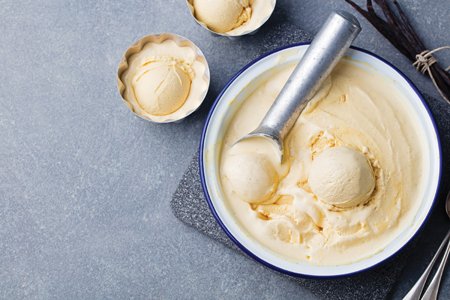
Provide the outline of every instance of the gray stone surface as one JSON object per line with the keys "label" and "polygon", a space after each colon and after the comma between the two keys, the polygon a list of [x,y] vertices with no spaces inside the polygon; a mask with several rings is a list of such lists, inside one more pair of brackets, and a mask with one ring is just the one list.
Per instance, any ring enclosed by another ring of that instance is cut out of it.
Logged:
{"label": "gray stone surface", "polygon": [[[212,36],[192,22],[183,1],[152,0],[142,1],[20,1],[0,0],[0,142],[0,298],[182,298],[314,298],[309,292],[293,282],[285,280],[184,225],[171,214],[169,200],[197,147],[202,125],[208,108],[223,82],[247,62],[239,58],[239,41],[231,41]],[[115,74],[118,61],[128,45],[144,34],[164,31],[173,32],[189,37],[201,47],[210,62],[212,75],[211,91],[203,108],[181,124],[154,125],[134,117],[120,101],[115,84]],[[449,0],[435,0],[432,5],[424,1],[403,0],[404,5],[422,29],[421,33],[432,47],[450,42]],[[448,226],[441,206],[438,206],[418,245],[419,251],[413,257],[394,294],[397,299],[413,284]],[[348,8],[341,0],[289,1],[278,0],[277,18],[285,18],[313,34],[333,7]],[[364,31],[356,43],[389,59],[413,79],[420,88],[433,96],[437,96],[427,81],[421,76],[375,32],[363,22]],[[226,73],[219,74],[214,72],[232,54],[233,61]],[[236,53],[222,53],[219,48],[222,43],[236,43]],[[442,297],[450,298],[449,276],[445,278]]]}

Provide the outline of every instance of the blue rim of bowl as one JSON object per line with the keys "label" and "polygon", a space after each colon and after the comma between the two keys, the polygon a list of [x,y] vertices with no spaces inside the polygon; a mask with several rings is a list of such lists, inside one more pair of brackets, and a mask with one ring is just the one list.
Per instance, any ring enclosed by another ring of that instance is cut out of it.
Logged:
{"label": "blue rim of bowl", "polygon": [[275,49],[265,53],[250,62],[242,68],[229,80],[215,100],[208,114],[202,133],[199,148],[199,166],[202,189],[209,207],[214,217],[222,229],[231,240],[246,254],[263,265],[279,272],[295,277],[317,279],[332,279],[355,275],[373,269],[394,259],[423,229],[431,214],[435,207],[436,200],[441,182],[442,168],[442,156],[441,143],[437,126],[435,120],[427,103],[419,90],[405,74],[392,64],[385,59],[367,50],[358,47],[352,46],[350,48],[367,54],[381,61],[390,67],[403,77],[419,98],[427,112],[433,126],[436,135],[439,155],[439,170],[437,186],[432,204],[426,216],[421,224],[409,240],[395,252],[379,262],[366,268],[352,272],[335,275],[312,275],[293,272],[283,269],[268,262],[259,257],[249,250],[238,241],[223,223],[215,209],[210,197],[206,183],[205,178],[203,158],[204,154],[204,142],[209,123],[217,105],[225,92],[234,81],[245,71],[256,63],[268,56],[286,49],[302,46],[309,45],[310,42],[296,43],[281,47]]}

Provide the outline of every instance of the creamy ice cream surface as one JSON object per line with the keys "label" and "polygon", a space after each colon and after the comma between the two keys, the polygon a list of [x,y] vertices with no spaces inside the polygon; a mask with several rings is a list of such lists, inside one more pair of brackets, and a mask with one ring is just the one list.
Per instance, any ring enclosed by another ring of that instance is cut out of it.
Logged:
{"label": "creamy ice cream surface", "polygon": [[260,154],[244,153],[229,156],[227,162],[224,166],[224,178],[229,180],[234,192],[243,201],[251,203],[260,203],[268,200],[274,194],[277,184],[277,174],[274,167],[267,158]]}
{"label": "creamy ice cream surface", "polygon": [[136,114],[146,117],[154,121],[176,120],[182,118],[187,112],[195,110],[201,102],[208,88],[209,80],[206,76],[208,72],[206,61],[201,59],[195,49],[186,42],[175,36],[176,39],[168,38],[152,39],[152,36],[148,36],[148,40],[142,48],[127,59],[127,68],[120,76],[121,82],[126,86],[122,96]]}
{"label": "creamy ice cream surface", "polygon": [[363,65],[345,58],[333,72],[328,82],[306,108],[285,140],[286,156],[281,165],[273,152],[264,150],[259,141],[252,139],[245,141],[245,145],[233,146],[238,139],[255,129],[276,97],[292,71],[294,66],[286,66],[280,71],[275,71],[245,99],[228,125],[222,145],[219,173],[226,203],[235,219],[250,236],[272,251],[286,259],[321,265],[338,265],[351,263],[373,255],[383,249],[406,228],[410,225],[419,208],[424,189],[423,175],[427,167],[424,161],[425,145],[420,143],[422,132],[415,121],[413,109],[405,105],[404,96],[394,82]]}
{"label": "creamy ice cream surface", "polygon": [[242,25],[244,23],[250,19],[252,11],[249,0],[217,0],[213,1],[207,0],[194,0],[193,2],[195,9],[195,17],[200,21],[206,24],[211,29],[216,32],[221,33],[227,32]]}
{"label": "creamy ice cream surface", "polygon": [[140,107],[145,111],[153,115],[167,115],[174,112],[180,108],[186,100],[189,93],[192,79],[191,79],[189,66],[183,66],[183,64],[172,58],[162,59],[151,61],[144,65],[132,80],[133,93]]}
{"label": "creamy ice cream surface", "polygon": [[211,30],[217,33],[231,35],[239,35],[244,33],[253,31],[260,27],[271,14],[274,7],[274,0],[268,0],[191,0],[190,3],[195,18]]}
{"label": "creamy ice cream surface", "polygon": [[342,208],[351,207],[365,203],[368,199],[373,191],[375,186],[375,180],[372,168],[368,160],[362,153],[346,147],[332,147],[325,150],[313,160],[308,178],[308,183],[311,188],[313,193],[321,200],[331,205]]}

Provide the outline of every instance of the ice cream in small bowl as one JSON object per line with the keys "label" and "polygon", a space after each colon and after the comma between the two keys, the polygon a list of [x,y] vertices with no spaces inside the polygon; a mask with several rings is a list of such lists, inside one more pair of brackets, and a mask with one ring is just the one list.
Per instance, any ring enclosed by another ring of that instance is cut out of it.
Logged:
{"label": "ice cream in small bowl", "polygon": [[263,56],[248,65],[237,74],[221,93],[212,108],[205,126],[200,147],[200,171],[205,196],[215,218],[230,238],[245,252],[263,264],[285,273],[296,276],[330,277],[347,275],[371,268],[394,255],[408,243],[424,223],[434,202],[441,171],[439,141],[433,119],[421,95],[410,81],[389,63],[366,50],[351,48],[299,117],[284,141],[284,159],[280,162],[276,148],[262,144],[268,141],[261,138],[252,138],[235,143],[257,127],[309,45],[301,44],[284,48]]}
{"label": "ice cream in small bowl", "polygon": [[188,39],[174,34],[165,33],[154,35],[147,35],[136,42],[126,51],[120,63],[117,76],[118,88],[123,100],[132,112],[144,119],[158,123],[167,123],[181,120],[196,110],[202,103],[207,93],[210,79],[209,68],[206,60],[200,49]]}
{"label": "ice cream in small bowl", "polygon": [[276,0],[191,0],[185,0],[194,19],[204,28],[215,34],[230,37],[235,37],[254,33],[269,19],[275,7]]}

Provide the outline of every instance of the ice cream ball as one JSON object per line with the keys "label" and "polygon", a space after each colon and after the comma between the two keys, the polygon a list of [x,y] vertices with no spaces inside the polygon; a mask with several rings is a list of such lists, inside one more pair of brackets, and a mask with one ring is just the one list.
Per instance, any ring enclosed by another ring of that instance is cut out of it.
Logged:
{"label": "ice cream ball", "polygon": [[132,84],[133,90],[136,100],[141,108],[149,114],[157,116],[168,115],[178,110],[185,102],[189,94],[191,83],[191,79],[188,73],[174,60],[166,60],[148,63],[133,79]]}
{"label": "ice cream ball", "polygon": [[252,10],[250,4],[250,0],[194,0],[193,5],[195,13],[195,17],[213,31],[219,33],[224,33],[238,27],[250,19]]}
{"label": "ice cream ball", "polygon": [[320,155],[316,157],[312,163],[309,175],[308,182],[313,192],[321,201],[334,206],[342,208],[350,208],[364,203],[368,200],[374,189],[375,185],[375,179],[372,167],[366,157],[360,152],[347,147],[335,147],[324,150]]}
{"label": "ice cream ball", "polygon": [[232,190],[239,199],[246,202],[255,204],[258,203],[266,203],[276,191],[278,183],[278,175],[274,166],[266,155],[257,153],[239,153],[228,157],[223,169],[223,174],[229,183]]}

